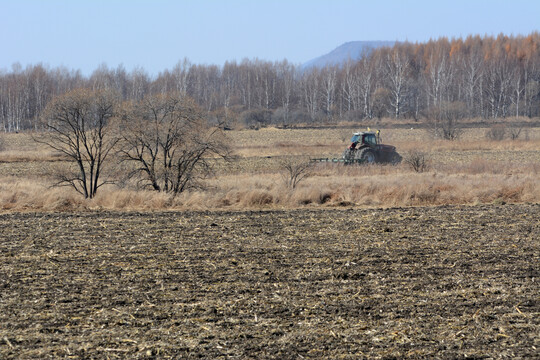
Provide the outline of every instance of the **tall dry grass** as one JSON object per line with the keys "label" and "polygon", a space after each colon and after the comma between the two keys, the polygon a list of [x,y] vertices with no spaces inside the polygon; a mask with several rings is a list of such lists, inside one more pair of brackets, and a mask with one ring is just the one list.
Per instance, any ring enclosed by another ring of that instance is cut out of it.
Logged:
{"label": "tall dry grass", "polygon": [[100,189],[95,199],[85,200],[69,188],[51,188],[52,180],[39,174],[47,174],[50,162],[59,156],[37,146],[27,134],[10,134],[3,138],[3,150],[0,149],[0,211],[45,211],[128,210],[245,209],[345,206],[370,207],[421,206],[426,205],[531,202],[540,202],[540,129],[532,128],[528,132],[528,139],[492,141],[485,138],[485,129],[474,129],[465,133],[460,141],[446,141],[428,138],[423,129],[405,129],[385,130],[382,134],[384,142],[395,145],[402,154],[412,150],[424,151],[430,158],[430,168],[422,173],[416,173],[404,163],[397,166],[365,166],[317,165],[312,168],[309,176],[292,189],[284,184],[278,159],[283,156],[338,157],[347,144],[349,135],[356,129],[324,129],[282,130],[274,129],[236,131],[231,135],[239,161],[229,165],[218,166],[214,177],[206,181],[204,190],[186,192],[174,198],[166,194],[135,189],[135,182],[123,181],[121,187],[111,185]]}
{"label": "tall dry grass", "polygon": [[336,166],[323,169],[297,186],[297,190],[291,191],[282,185],[277,178],[269,175],[237,176],[223,177],[215,180],[214,189],[206,200],[213,199],[218,207],[244,208],[251,207],[351,206],[384,207],[455,204],[470,204],[500,202],[540,202],[540,182],[537,170],[522,172],[513,168],[512,172],[494,171],[478,173],[477,165],[446,173],[435,171],[416,173],[401,166],[393,168],[380,166],[366,167],[357,170]]}
{"label": "tall dry grass", "polygon": [[205,190],[186,192],[174,198],[166,194],[149,191],[118,189],[113,187],[105,188],[93,199],[86,200],[68,188],[52,188],[29,181],[14,181],[10,179],[0,179],[0,210],[6,211],[125,210],[129,211],[142,210],[233,209],[286,208],[344,206],[375,207],[390,207],[457,204],[540,202],[540,182],[538,173],[476,173],[477,169],[465,169],[460,173],[449,174],[435,172],[415,173],[410,171],[394,172],[379,171],[368,175],[351,171],[338,171],[332,175],[322,173],[314,175],[301,183],[293,190],[285,186],[278,174],[231,175],[216,178],[208,182],[209,187]]}
{"label": "tall dry grass", "polygon": [[102,189],[94,199],[86,200],[70,188],[64,187],[50,187],[50,182],[28,179],[22,180],[11,178],[0,178],[0,211],[75,211],[100,210],[127,210],[125,211],[168,209],[180,209],[185,207],[179,198],[173,199],[167,194],[150,191],[121,189],[111,186]]}

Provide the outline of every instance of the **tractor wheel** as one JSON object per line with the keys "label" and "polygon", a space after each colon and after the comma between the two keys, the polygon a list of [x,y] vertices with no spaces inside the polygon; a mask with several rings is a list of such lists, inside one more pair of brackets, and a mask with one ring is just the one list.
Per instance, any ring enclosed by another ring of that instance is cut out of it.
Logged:
{"label": "tractor wheel", "polygon": [[342,158],[346,161],[350,161],[353,160],[355,152],[355,151],[348,148],[343,152]]}
{"label": "tractor wheel", "polygon": [[376,157],[374,151],[369,148],[363,148],[357,152],[355,156],[355,160],[361,160],[363,163],[372,164],[376,162]]}

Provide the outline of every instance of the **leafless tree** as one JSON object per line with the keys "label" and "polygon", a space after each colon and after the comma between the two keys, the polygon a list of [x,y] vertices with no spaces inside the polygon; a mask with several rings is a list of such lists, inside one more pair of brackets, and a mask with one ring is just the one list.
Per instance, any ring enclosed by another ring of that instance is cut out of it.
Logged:
{"label": "leafless tree", "polygon": [[332,111],[334,103],[335,97],[336,84],[336,80],[337,66],[327,66],[321,70],[322,94],[324,99],[325,109],[326,116],[329,118],[333,116]]}
{"label": "leafless tree", "polygon": [[428,108],[429,105],[437,107],[444,101],[449,101],[451,94],[450,95],[451,87],[451,82],[454,76],[454,69],[453,64],[450,59],[449,52],[440,46],[436,48],[436,52],[432,53],[428,64],[427,87],[426,87],[429,95],[428,102]]}
{"label": "leafless tree", "polygon": [[143,186],[158,191],[163,191],[175,195],[199,184],[199,180],[208,175],[215,157],[229,158],[230,152],[220,127],[210,127],[207,122],[202,112],[191,99],[174,94],[148,96],[140,102],[125,104],[121,116],[121,140],[119,153],[122,160],[133,163],[135,167],[132,175],[138,175]]}
{"label": "leafless tree", "polygon": [[280,165],[282,173],[282,177],[285,184],[289,189],[295,189],[299,183],[310,175],[310,161],[308,157],[296,155],[287,155],[280,159]]}
{"label": "leafless tree", "polygon": [[483,65],[483,58],[479,48],[475,48],[469,55],[465,57],[463,62],[464,80],[464,88],[469,115],[470,116],[475,115],[475,107],[479,107],[477,100],[480,95],[479,88],[480,81],[481,81]]}
{"label": "leafless tree", "polygon": [[403,100],[406,94],[407,87],[406,89],[407,74],[409,70],[409,61],[406,55],[397,47],[388,53],[386,65],[386,75],[389,84],[388,88],[391,93],[391,104],[394,110],[393,112],[396,119],[400,116],[403,110]]}
{"label": "leafless tree", "polygon": [[523,80],[524,76],[523,77],[523,72],[519,65],[514,63],[512,67],[513,67],[511,74],[511,100],[513,105],[515,109],[515,114],[516,118],[520,116],[520,106],[525,89]]}
{"label": "leafless tree", "polygon": [[424,152],[419,150],[410,150],[405,156],[403,160],[408,165],[416,172],[423,172],[429,169],[430,164],[430,160],[428,155]]}
{"label": "leafless tree", "polygon": [[226,62],[222,70],[220,91],[221,105],[224,110],[224,118],[225,126],[229,126],[229,121],[230,115],[229,111],[235,92],[237,85],[237,67],[236,62]]}
{"label": "leafless tree", "polygon": [[277,70],[278,82],[280,93],[281,104],[284,112],[283,121],[283,125],[289,124],[290,120],[290,110],[292,97],[294,89],[295,79],[295,67],[291,64],[285,60],[277,64],[278,68]]}
{"label": "leafless tree", "polygon": [[[49,101],[56,96],[81,87],[96,90],[114,91],[125,101],[138,101],[147,96],[175,92],[192,98],[208,115],[218,121],[226,121],[232,128],[243,112],[256,109],[262,109],[275,113],[272,119],[284,125],[300,122],[322,120],[321,113],[341,119],[355,119],[388,116],[419,119],[420,115],[442,107],[442,103],[462,103],[467,117],[504,118],[510,115],[536,117],[540,115],[540,34],[536,31],[528,36],[471,36],[455,39],[442,38],[419,44],[400,43],[390,48],[380,48],[364,54],[361,59],[351,59],[341,67],[297,69],[285,60],[274,63],[257,59],[226,63],[222,66],[191,64],[186,58],[171,69],[165,69],[156,77],[149,76],[141,67],[128,72],[122,66],[113,69],[102,63],[87,79],[78,71],[70,71],[62,67],[51,69],[40,64],[23,66],[15,63],[9,71],[0,70],[0,131],[13,132],[39,128],[38,118]],[[305,117],[306,112],[311,119]]]}
{"label": "leafless tree", "polygon": [[362,100],[357,102],[363,104],[363,113],[365,117],[371,118],[373,117],[373,113],[372,109],[373,105],[373,92],[375,73],[372,62],[365,58],[359,61],[357,66],[355,70],[355,77],[357,81],[358,90],[355,92],[359,97]]}
{"label": "leafless tree", "polygon": [[509,126],[509,130],[510,138],[513,140],[517,140],[520,136],[523,128],[521,124],[515,123],[517,124],[511,124],[511,126]]}
{"label": "leafless tree", "polygon": [[182,96],[186,96],[188,90],[189,70],[191,66],[190,61],[186,58],[182,59],[184,60],[178,62],[175,66],[172,71],[172,75],[174,80],[174,88],[176,92]]}
{"label": "leafless tree", "polygon": [[428,128],[434,136],[447,140],[457,140],[461,135],[463,130],[462,121],[465,116],[465,107],[463,103],[457,102],[450,103],[442,102],[436,107],[432,107],[428,113]]}
{"label": "leafless tree", "polygon": [[316,117],[319,107],[320,81],[320,71],[317,69],[313,69],[308,72],[303,73],[300,79],[300,86],[302,93],[302,97],[304,106],[307,112],[310,116],[313,121]]}
{"label": "leafless tree", "polygon": [[70,186],[86,198],[93,198],[99,188],[109,181],[102,180],[104,167],[111,151],[117,142],[117,138],[112,130],[111,120],[115,114],[116,96],[108,91],[95,91],[84,89],[77,89],[56,98],[49,103],[42,117],[44,127],[48,130],[45,134],[35,136],[35,140],[48,146],[64,155],[77,165],[76,170],[58,174],[59,181],[56,185]]}
{"label": "leafless tree", "polygon": [[355,92],[357,88],[354,74],[353,70],[354,64],[351,59],[347,59],[345,63],[341,72],[341,78],[342,76],[341,85],[341,94],[344,99],[345,103],[345,110],[348,112],[355,110],[354,105],[354,99],[357,97]]}
{"label": "leafless tree", "polygon": [[371,111],[373,115],[380,120],[384,115],[387,111],[388,105],[390,101],[391,94],[389,90],[381,87],[377,89],[374,93],[372,97],[373,98],[373,102],[371,107]]}

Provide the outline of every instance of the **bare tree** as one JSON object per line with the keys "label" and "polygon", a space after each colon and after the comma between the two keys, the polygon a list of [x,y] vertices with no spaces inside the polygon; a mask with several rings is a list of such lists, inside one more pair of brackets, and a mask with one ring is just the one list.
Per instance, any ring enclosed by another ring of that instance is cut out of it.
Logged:
{"label": "bare tree", "polygon": [[[452,39],[442,38],[419,44],[402,43],[364,53],[360,60],[351,59],[340,67],[297,69],[285,60],[273,63],[256,59],[225,63],[223,66],[192,64],[186,59],[153,77],[140,67],[128,73],[122,65],[113,70],[103,63],[88,77],[83,77],[80,72],[61,68],[51,69],[40,64],[24,67],[15,63],[10,70],[0,70],[0,129],[9,133],[39,128],[37,120],[48,102],[55,96],[80,87],[117,92],[125,100],[139,101],[146,96],[174,92],[191,98],[210,115],[232,124],[242,112],[253,109],[280,110],[274,120],[286,124],[296,122],[308,112],[312,121],[323,121],[323,116],[356,119],[384,116],[418,118],[422,114],[441,107],[443,103],[463,103],[468,117],[503,118],[510,116],[540,116],[540,34],[536,32],[526,36],[469,36],[465,39]],[[381,96],[381,88],[389,94]]]}
{"label": "bare tree", "polygon": [[102,172],[108,156],[118,139],[111,132],[110,120],[114,115],[116,98],[112,93],[105,91],[93,91],[85,89],[78,89],[56,98],[50,102],[45,110],[42,120],[48,132],[40,136],[36,136],[35,140],[48,146],[66,156],[77,165],[77,170],[56,175],[60,178],[56,185],[70,186],[86,198],[93,198],[100,187],[109,182],[102,180]]}
{"label": "bare tree", "polygon": [[388,89],[384,88],[378,88],[374,93],[372,97],[373,98],[373,102],[371,107],[371,111],[373,115],[380,120],[386,112],[388,105],[390,101],[391,93]]}
{"label": "bare tree", "polygon": [[372,99],[375,74],[374,65],[370,62],[363,58],[358,64],[356,68],[355,75],[358,80],[358,87],[360,89],[356,92],[358,96],[361,96],[361,102],[363,105],[363,111],[364,117],[372,118],[373,116],[372,108],[373,104],[373,99]]}
{"label": "bare tree", "polygon": [[385,75],[389,84],[388,88],[391,93],[391,104],[393,108],[394,117],[398,119],[403,111],[403,103],[406,96],[407,74],[409,70],[409,61],[406,54],[398,48],[396,46],[388,55],[386,64]]}
{"label": "bare tree", "polygon": [[300,87],[302,92],[304,105],[307,112],[310,116],[313,121],[316,117],[317,113],[319,109],[319,101],[318,101],[320,89],[320,71],[317,69],[312,69],[308,72],[304,72],[300,78]]}
{"label": "bare tree", "polygon": [[231,105],[231,99],[233,98],[237,84],[237,67],[236,62],[226,62],[221,72],[220,101],[224,110],[224,124],[227,128],[229,125],[229,109]]}
{"label": "bare tree", "polygon": [[285,60],[282,62],[277,64],[278,68],[277,70],[278,78],[278,85],[280,85],[281,91],[281,104],[284,111],[283,122],[284,125],[288,125],[290,121],[290,108],[295,82],[295,67],[291,64]]}
{"label": "bare tree", "polygon": [[447,140],[457,140],[461,135],[463,130],[462,121],[465,116],[465,104],[458,102],[448,103],[443,101],[439,106],[430,108],[428,115],[428,130],[431,131],[434,136]]}
{"label": "bare tree", "polygon": [[475,48],[475,51],[471,52],[463,61],[465,100],[466,98],[467,105],[469,112],[469,116],[473,116],[477,113],[474,110],[478,103],[477,98],[483,95],[479,91],[479,85],[482,77],[483,61],[482,55],[479,48]]}
{"label": "bare tree", "polygon": [[175,66],[172,71],[174,82],[175,91],[179,93],[179,94],[183,96],[187,95],[188,83],[189,70],[191,66],[190,61],[186,58],[182,59],[184,60],[178,62]]}
{"label": "bare tree", "polygon": [[519,138],[522,131],[523,127],[521,124],[517,123],[513,124],[510,125],[509,130],[510,137],[512,140],[516,140]]}
{"label": "bare tree", "polygon": [[351,112],[349,111],[355,110],[354,105],[354,100],[356,96],[355,91],[357,87],[355,85],[356,81],[355,75],[353,71],[353,61],[349,58],[345,63],[342,69],[341,74],[342,78],[341,85],[341,92],[346,104],[346,112]]}
{"label": "bare tree", "polygon": [[431,102],[435,107],[445,101],[449,101],[451,87],[450,89],[451,82],[454,76],[454,68],[447,52],[439,51],[440,52],[431,56],[430,63],[428,79],[429,78],[427,89]]}
{"label": "bare tree", "polygon": [[407,164],[416,172],[423,172],[429,169],[430,161],[429,156],[425,152],[418,150],[410,150],[405,156],[403,160]]}
{"label": "bare tree", "polygon": [[125,104],[121,117],[122,140],[119,152],[122,160],[134,163],[136,167],[131,175],[139,175],[142,185],[157,191],[169,192],[175,195],[199,184],[198,180],[209,174],[214,157],[228,158],[230,153],[222,132],[219,127],[210,127],[203,116],[203,112],[198,108],[192,100],[175,94],[147,96],[141,102]]}
{"label": "bare tree", "polygon": [[523,72],[520,68],[518,64],[514,63],[513,65],[513,69],[511,73],[512,78],[511,81],[511,86],[512,92],[511,101],[515,108],[515,115],[517,119],[520,114],[520,104],[522,101],[522,95],[525,91],[523,79]]}
{"label": "bare tree", "polygon": [[308,157],[302,156],[287,155],[280,160],[280,165],[282,172],[282,177],[285,184],[289,189],[295,189],[299,183],[310,175],[310,161]]}
{"label": "bare tree", "polygon": [[336,77],[337,67],[329,65],[322,69],[321,73],[322,93],[324,100],[325,107],[325,111],[327,118],[331,118],[333,114],[332,113],[335,98],[336,82]]}

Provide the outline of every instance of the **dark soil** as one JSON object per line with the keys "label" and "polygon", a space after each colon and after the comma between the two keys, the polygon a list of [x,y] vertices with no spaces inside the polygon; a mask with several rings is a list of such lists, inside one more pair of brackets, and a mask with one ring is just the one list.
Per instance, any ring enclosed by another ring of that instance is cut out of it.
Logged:
{"label": "dark soil", "polygon": [[446,358],[537,358],[540,351],[540,205],[493,206],[416,208],[377,210],[312,210],[245,212],[213,212],[9,214],[0,215],[0,359],[67,358],[295,358]]}

